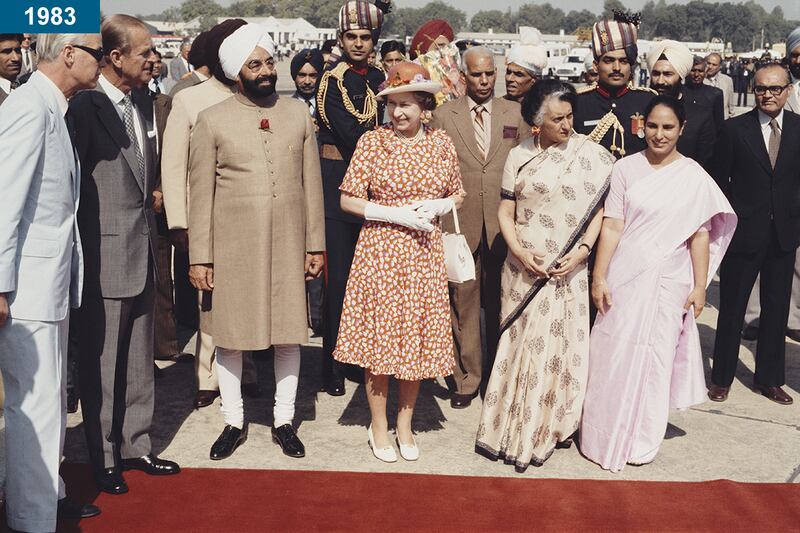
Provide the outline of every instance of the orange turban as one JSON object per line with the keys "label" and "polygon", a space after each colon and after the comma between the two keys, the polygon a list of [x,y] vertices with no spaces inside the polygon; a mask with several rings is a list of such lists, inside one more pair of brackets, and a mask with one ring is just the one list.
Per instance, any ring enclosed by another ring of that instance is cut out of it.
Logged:
{"label": "orange turban", "polygon": [[435,40],[440,36],[445,36],[448,40],[452,42],[455,36],[452,27],[444,19],[433,19],[424,24],[417,32],[412,40],[409,52],[410,57],[413,61],[419,55],[427,53]]}

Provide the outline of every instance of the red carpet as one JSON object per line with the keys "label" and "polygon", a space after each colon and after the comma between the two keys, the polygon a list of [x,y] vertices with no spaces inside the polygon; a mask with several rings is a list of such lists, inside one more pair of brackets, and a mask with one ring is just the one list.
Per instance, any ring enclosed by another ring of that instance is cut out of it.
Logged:
{"label": "red carpet", "polygon": [[101,516],[78,523],[61,523],[58,531],[119,532],[189,531],[193,532],[256,531],[535,531],[598,530],[678,531],[697,530],[736,531],[800,531],[800,484],[750,484],[721,481],[698,483],[647,482],[469,477],[429,475],[214,469],[187,469],[177,476],[156,479],[138,472],[125,473],[131,490],[123,496],[97,495],[86,465],[64,465],[63,471],[70,495],[79,500],[95,502],[103,511]]}

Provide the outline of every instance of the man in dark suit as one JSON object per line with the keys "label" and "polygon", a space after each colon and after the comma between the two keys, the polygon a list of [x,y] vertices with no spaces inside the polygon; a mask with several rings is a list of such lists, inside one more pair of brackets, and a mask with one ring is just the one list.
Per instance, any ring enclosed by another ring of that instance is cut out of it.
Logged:
{"label": "man in dark suit", "polygon": [[682,100],[686,111],[687,121],[677,145],[678,152],[693,159],[706,168],[712,157],[717,131],[717,125],[714,114],[714,108],[706,105],[704,101],[690,98],[685,95],[681,81],[689,77],[693,62],[693,56],[686,46],[676,41],[662,40],[653,44],[648,56],[648,61],[651,79],[651,88],[659,93],[675,97]]}
{"label": "man in dark suit", "polygon": [[681,90],[681,93],[685,101],[691,101],[694,106],[703,106],[711,109],[717,131],[718,133],[725,121],[724,98],[724,94],[722,90],[716,87],[704,83],[707,68],[705,59],[694,55],[692,67]]}
{"label": "man in dark suit", "polygon": [[[484,47],[472,47],[463,56],[467,94],[438,108],[433,114],[432,127],[445,130],[454,142],[459,158],[459,164],[467,196],[459,213],[460,226],[474,255],[476,266],[476,280],[451,285],[451,315],[456,349],[455,390],[450,401],[452,408],[467,408],[480,389],[484,361],[491,367],[499,336],[500,292],[500,274],[507,250],[499,229],[497,216],[500,200],[500,187],[505,163],[509,152],[522,139],[530,136],[530,129],[523,120],[519,103],[493,96],[497,72],[492,51]],[[485,310],[487,361],[483,357],[481,337],[481,307]],[[446,231],[454,232],[452,216],[448,216],[444,221]]]}
{"label": "man in dark suit", "polygon": [[154,265],[156,226],[152,197],[157,172],[153,104],[146,90],[154,58],[151,39],[146,26],[138,19],[125,15],[114,15],[103,20],[101,31],[106,57],[97,89],[78,94],[70,104],[70,116],[75,126],[76,144],[83,175],[78,223],[82,234],[85,259],[84,301],[80,310],[80,351],[81,399],[86,437],[95,480],[100,490],[114,494],[126,493],[128,488],[121,474],[121,469],[139,469],[155,476],[180,472],[177,464],[157,458],[152,453],[150,435],[154,404],[153,361]]}
{"label": "man in dark suit", "polygon": [[710,172],[728,198],[739,219],[737,228],[720,270],[720,311],[718,319],[709,398],[714,401],[725,401],[736,372],[739,349],[739,339],[749,295],[756,278],[760,273],[761,318],[758,335],[754,389],[770,399],[786,406],[794,400],[781,388],[785,382],[785,346],[784,335],[788,318],[795,254],[800,238],[800,149],[800,117],[783,109],[789,95],[790,80],[788,72],[780,65],[772,64],[761,68],[755,75],[756,110],[726,121],[716,145]]}

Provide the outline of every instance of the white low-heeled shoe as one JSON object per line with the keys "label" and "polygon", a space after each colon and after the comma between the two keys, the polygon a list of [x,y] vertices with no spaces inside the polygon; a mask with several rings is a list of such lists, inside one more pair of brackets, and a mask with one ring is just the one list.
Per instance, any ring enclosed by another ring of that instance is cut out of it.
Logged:
{"label": "white low-heeled shoe", "polygon": [[368,443],[375,457],[380,460],[389,463],[397,462],[397,455],[394,448],[390,445],[379,449],[375,444],[374,437],[370,425],[368,428]]}
{"label": "white low-heeled shoe", "polygon": [[400,451],[400,455],[407,461],[416,461],[419,457],[420,453],[416,441],[412,434],[413,445],[404,444],[399,440],[399,436],[396,440]]}

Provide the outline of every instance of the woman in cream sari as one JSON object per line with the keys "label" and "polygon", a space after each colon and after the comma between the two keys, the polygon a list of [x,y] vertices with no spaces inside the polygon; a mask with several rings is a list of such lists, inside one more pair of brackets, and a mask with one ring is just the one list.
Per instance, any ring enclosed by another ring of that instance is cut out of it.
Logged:
{"label": "woman in cream sari", "polygon": [[568,84],[547,80],[538,83],[523,103],[523,116],[539,133],[510,152],[503,179],[499,223],[510,252],[503,267],[501,297],[501,336],[483,407],[476,443],[478,451],[493,458],[502,457],[523,472],[530,463],[541,465],[550,455],[558,443],[567,443],[578,426],[585,389],[589,332],[589,293],[586,260],[600,231],[603,211],[599,207],[608,186],[613,158],[606,150],[572,129],[572,110],[576,100],[575,90]]}

